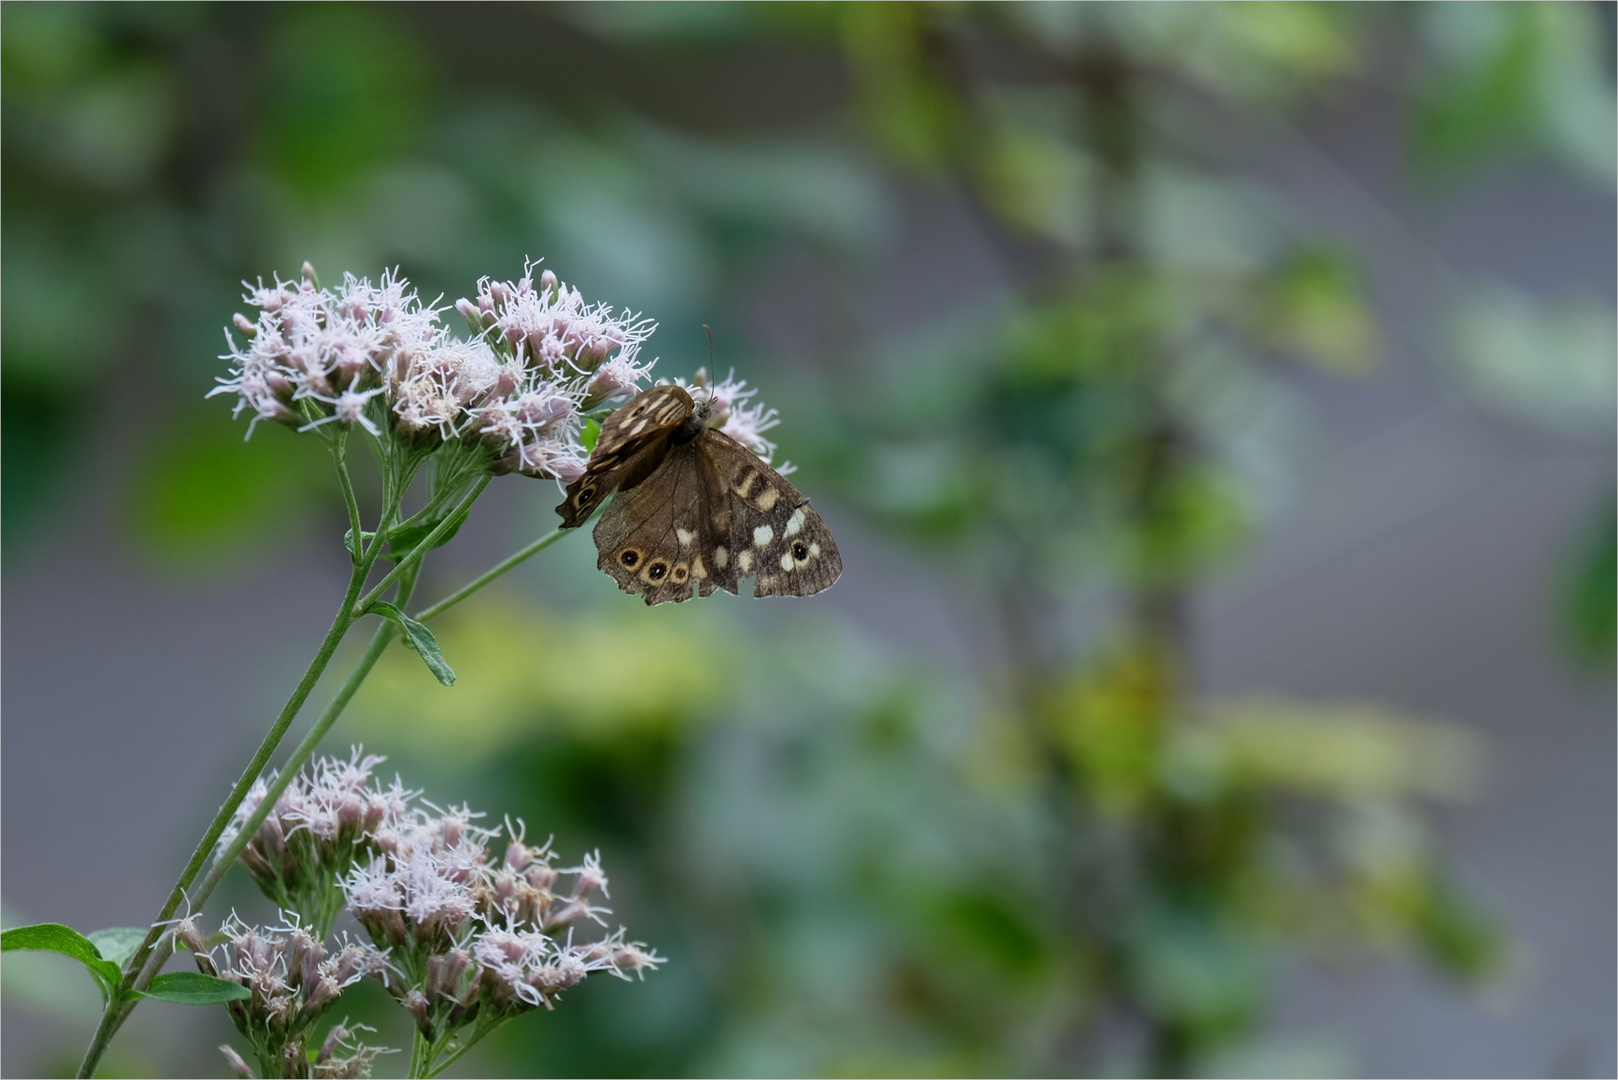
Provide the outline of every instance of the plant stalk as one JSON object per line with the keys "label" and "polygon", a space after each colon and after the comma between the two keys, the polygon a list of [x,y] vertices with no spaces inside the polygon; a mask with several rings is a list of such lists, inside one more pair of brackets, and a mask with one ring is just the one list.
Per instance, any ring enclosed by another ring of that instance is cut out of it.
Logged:
{"label": "plant stalk", "polygon": [[310,665],[226,799],[203,834],[146,937],[126,965],[124,979],[104,1011],[77,1075],[83,1079],[91,1076],[118,1025],[123,1009],[122,994],[131,989],[145,989],[155,971],[148,975],[145,969],[166,924],[186,899],[186,892],[254,782],[258,779],[354,620],[351,611],[371,566],[369,561],[353,568],[343,602]]}

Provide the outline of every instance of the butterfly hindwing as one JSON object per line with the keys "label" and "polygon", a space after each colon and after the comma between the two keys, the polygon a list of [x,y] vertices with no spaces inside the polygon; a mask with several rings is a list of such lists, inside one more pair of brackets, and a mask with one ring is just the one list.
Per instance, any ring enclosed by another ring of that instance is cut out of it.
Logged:
{"label": "butterfly hindwing", "polygon": [[648,605],[690,599],[695,586],[707,575],[702,524],[703,493],[700,460],[694,442],[671,447],[657,469],[647,480],[627,490],[620,490],[597,523],[593,535],[598,551],[598,567],[614,578],[625,592],[642,595]]}
{"label": "butterfly hindwing", "polygon": [[584,475],[567,486],[565,501],[557,507],[564,529],[580,526],[613,490],[634,488],[660,467],[671,437],[691,415],[694,406],[691,397],[679,386],[659,385],[638,394],[608,417],[601,429]]}
{"label": "butterfly hindwing", "polygon": [[709,561],[722,572],[718,584],[733,592],[740,576],[756,576],[755,596],[807,596],[829,587],[841,575],[841,557],[828,528],[806,498],[788,481],[747,448],[719,431],[708,431],[698,440],[710,493],[722,484],[723,495],[711,513],[714,547]]}

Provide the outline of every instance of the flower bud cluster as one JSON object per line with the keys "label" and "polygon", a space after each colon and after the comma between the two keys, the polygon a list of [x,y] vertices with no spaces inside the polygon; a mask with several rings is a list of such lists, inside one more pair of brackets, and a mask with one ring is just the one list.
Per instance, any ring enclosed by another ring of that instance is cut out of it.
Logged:
{"label": "flower bud cluster", "polygon": [[[223,929],[226,941],[210,952],[190,916],[175,922],[174,941],[196,953],[199,968],[249,987],[252,998],[231,1003],[232,1014],[269,1075],[309,1075],[284,1071],[303,1061],[308,1026],[347,986],[367,974],[376,975],[414,1019],[430,1062],[523,1011],[553,1005],[560,993],[597,971],[626,979],[662,964],[662,958],[642,944],[627,941],[623,928],[592,942],[575,942],[574,932],[591,921],[605,928],[610,885],[595,852],[574,867],[557,867],[551,844],[526,844],[521,825],[506,824],[507,841],[498,863],[491,858],[490,844],[500,833],[475,824],[480,815],[463,806],[439,809],[395,781],[385,788],[370,779],[381,758],[355,748],[348,759],[323,758],[293,780],[245,847],[241,858],[267,895],[283,904],[283,924],[266,930],[247,926],[233,915]],[[333,917],[345,905],[374,946],[341,942],[333,952],[321,945]],[[261,783],[240,809],[223,843],[237,834],[267,794]],[[369,1056],[349,1054],[335,1068]]]}
{"label": "flower bud cluster", "polygon": [[582,474],[586,458],[577,442],[583,413],[638,390],[653,364],[638,362],[639,349],[655,328],[654,323],[627,312],[615,316],[608,304],[591,305],[547,269],[535,279],[531,262],[517,282],[480,279],[476,299],[462,299],[455,305],[466,321],[507,362],[516,382],[476,411],[473,426],[499,455],[496,471],[556,476],[568,482]]}
{"label": "flower bud cluster", "polygon": [[641,345],[655,326],[635,315],[614,315],[608,305],[592,305],[546,270],[535,284],[531,263],[518,283],[480,281],[476,300],[461,300],[456,306],[475,332],[472,340],[455,340],[440,322],[440,309],[422,303],[407,281],[395,273],[384,273],[378,286],[349,274],[337,290],[321,289],[307,263],[298,282],[249,285],[243,301],[258,310],[255,319],[238,314],[226,334],[231,371],[210,394],[236,394],[235,414],[250,413],[249,437],[259,420],[272,420],[306,432],[334,423],[341,432],[357,426],[374,438],[425,454],[450,445],[484,456],[487,469],[570,481],[582,473],[587,456],[580,442],[584,411],[636,391],[651,367],[636,360]]}
{"label": "flower bud cluster", "polygon": [[[377,850],[376,838],[397,827],[409,814],[409,804],[417,793],[407,791],[397,777],[388,787],[370,784],[374,768],[386,759],[354,749],[349,759],[325,758],[314,763],[288,785],[242,852],[241,860],[265,894],[282,908],[295,911],[312,921],[322,935],[328,931],[346,899],[337,881],[361,858]],[[255,783],[220,840],[221,848],[229,845],[266,797],[269,783],[276,779],[273,772]]]}
{"label": "flower bud cluster", "polygon": [[[234,1024],[250,1045],[264,1077],[301,1077],[311,1075],[307,1047],[310,1030],[346,988],[368,975],[386,979],[387,969],[383,954],[365,944],[341,940],[334,950],[328,950],[313,927],[301,924],[295,914],[283,911],[283,924],[267,928],[248,926],[233,913],[220,928],[225,940],[211,950],[206,950],[193,918],[182,919],[174,930],[176,941],[190,949],[200,971],[247,987],[251,997],[226,1002]],[[341,1071],[351,1067],[367,1067],[375,1052],[362,1047],[341,1058],[334,1056],[346,1034],[333,1042],[325,1061],[333,1070],[316,1075],[363,1075],[358,1071]]]}
{"label": "flower bud cluster", "polygon": [[626,941],[623,930],[584,945],[573,942],[574,925],[587,920],[602,924],[610,910],[597,902],[609,889],[597,855],[587,856],[578,867],[557,868],[549,842],[537,847],[524,843],[520,828],[511,830],[502,860],[492,866],[487,845],[495,834],[472,824],[472,814],[463,807],[435,816],[419,813],[378,843],[384,852],[343,881],[350,909],[376,944],[388,947],[391,962],[401,978],[389,988],[412,1015],[431,1052],[437,1054],[465,1032],[483,1030],[539,1005],[550,1009],[559,994],[594,972],[605,971],[624,978],[661,964],[661,958],[643,945]]}

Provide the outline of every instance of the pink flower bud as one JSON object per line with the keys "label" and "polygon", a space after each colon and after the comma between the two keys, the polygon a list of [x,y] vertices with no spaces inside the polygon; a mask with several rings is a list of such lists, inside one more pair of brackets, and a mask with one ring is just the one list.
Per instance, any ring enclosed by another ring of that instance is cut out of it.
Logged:
{"label": "pink flower bud", "polygon": [[540,277],[540,284],[541,290],[547,293],[554,292],[558,287],[559,282],[555,273],[548,269],[543,271]]}
{"label": "pink flower bud", "polygon": [[228,1066],[236,1075],[247,1080],[252,1080],[253,1076],[252,1070],[235,1050],[227,1044],[222,1044],[218,1048],[225,1058]]}
{"label": "pink flower bud", "polygon": [[411,990],[400,1004],[412,1015],[423,1034],[432,1040],[433,1034],[429,1018],[429,1001],[419,990]]}
{"label": "pink flower bud", "polygon": [[174,925],[173,936],[175,943],[181,945],[191,952],[200,956],[205,956],[206,952],[205,944],[193,918],[187,917],[180,920]]}
{"label": "pink flower bud", "polygon": [[365,801],[356,794],[349,794],[343,798],[338,810],[339,836],[346,839],[356,838],[363,829],[367,809]]}
{"label": "pink flower bud", "polygon": [[303,1010],[306,1015],[312,1016],[338,998],[342,991],[342,985],[328,975],[321,974],[316,977],[311,989],[307,989]]}
{"label": "pink flower bud", "polygon": [[548,894],[558,875],[558,872],[547,863],[539,863],[528,870],[527,879],[532,888]]}
{"label": "pink flower bud", "polygon": [[472,957],[465,949],[456,948],[451,950],[445,957],[445,965],[443,975],[446,992],[452,992],[454,987],[457,986],[471,963]]}
{"label": "pink flower bud", "polygon": [[426,964],[426,970],[422,989],[425,995],[429,1000],[442,994],[446,961],[444,956],[436,954],[429,957]]}
{"label": "pink flower bud", "polygon": [[299,927],[289,931],[289,955],[287,967],[287,976],[292,986],[312,986],[318,979],[320,962],[325,959],[325,949],[306,929]]}
{"label": "pink flower bud", "polygon": [[242,334],[250,340],[256,337],[258,333],[258,327],[253,321],[248,319],[241,313],[236,313],[233,318],[233,323]]}

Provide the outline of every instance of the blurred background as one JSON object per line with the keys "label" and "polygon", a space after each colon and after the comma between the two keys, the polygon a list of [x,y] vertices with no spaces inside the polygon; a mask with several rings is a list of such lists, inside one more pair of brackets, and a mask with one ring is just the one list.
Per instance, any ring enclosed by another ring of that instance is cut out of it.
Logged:
{"label": "blurred background", "polygon": [[[600,847],[619,918],[671,960],[641,986],[597,979],[492,1037],[460,1075],[1613,1075],[1615,1061],[1614,428],[1614,7],[1604,4],[92,5],[10,2],[3,7],[4,919],[93,929],[149,919],[206,820],[313,652],[346,577],[340,497],[317,448],[269,426],[246,443],[225,402],[204,400],[244,277],[400,269],[428,296],[469,296],[479,275],[516,278],[531,255],[597,300],[656,317],[657,374],[688,376],[713,355],[783,412],[777,439],[843,547],[843,580],[812,601],[712,600],[651,610],[619,593],[575,535],[444,621],[439,637],[461,680],[448,690],[402,656],[386,657],[328,746],[361,741],[433,798],[521,816],[569,859]],[[91,981],[60,957],[8,954],[3,971],[6,1075],[71,1074],[98,1011]],[[555,485],[509,476],[429,567],[420,596],[439,595],[554,524]],[[108,1075],[223,1075],[224,1011],[147,1005],[114,1044]],[[403,1046],[404,1016],[369,991],[344,1002]],[[210,906],[273,919],[243,874]]]}

